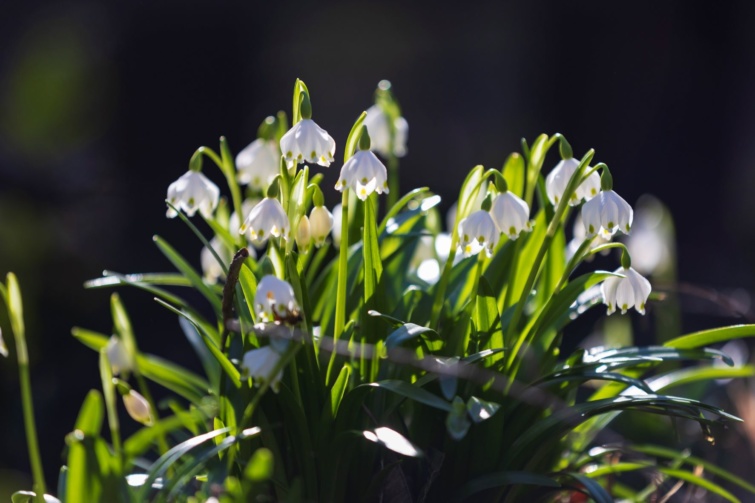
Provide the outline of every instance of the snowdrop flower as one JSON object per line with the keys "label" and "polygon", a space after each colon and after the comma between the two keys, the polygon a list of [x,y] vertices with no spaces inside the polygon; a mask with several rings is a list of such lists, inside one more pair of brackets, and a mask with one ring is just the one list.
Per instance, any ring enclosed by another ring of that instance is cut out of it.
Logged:
{"label": "snowdrop flower", "polygon": [[306,252],[308,246],[311,240],[311,236],[310,223],[309,218],[304,214],[299,220],[297,227],[297,231],[295,240],[298,247],[300,251]]}
{"label": "snowdrop flower", "polygon": [[259,138],[240,151],[235,160],[238,171],[238,181],[242,184],[247,184],[252,188],[265,191],[278,173],[279,171],[281,154],[277,141]]}
{"label": "snowdrop flower", "polygon": [[336,249],[340,249],[341,235],[342,207],[342,206],[339,202],[334,208],[332,213],[333,219],[332,233],[333,243]]}
{"label": "snowdrop flower", "polygon": [[123,403],[130,417],[136,421],[149,426],[153,424],[153,415],[148,401],[140,394],[134,390],[130,390],[127,394],[123,395]]}
{"label": "snowdrop flower", "polygon": [[309,217],[311,235],[316,247],[320,247],[324,244],[327,237],[333,227],[334,221],[334,217],[326,207],[321,205],[322,206],[315,206],[312,210]]}
{"label": "snowdrop flower", "polygon": [[248,351],[243,356],[241,367],[243,374],[253,379],[255,386],[259,386],[269,378],[272,390],[277,393],[280,387],[280,382],[282,378],[282,368],[276,375],[270,376],[282,356],[270,346],[266,346],[261,348]]}
{"label": "snowdrop flower", "polygon": [[[167,192],[167,200],[178,209],[183,211],[190,217],[194,215],[198,209],[204,217],[209,218],[212,214],[218,204],[220,191],[218,187],[199,171],[191,169],[170,185]],[[176,217],[177,213],[174,209],[169,207],[166,214],[170,218]]]}
{"label": "snowdrop flower", "polygon": [[[243,222],[253,209],[262,199],[257,198],[248,198],[243,201],[241,207],[241,219],[235,210],[229,217],[228,227],[229,231],[234,232],[238,230]],[[253,241],[250,234],[247,230],[246,236],[248,241]]]}
{"label": "snowdrop flower", "polygon": [[116,376],[124,372],[130,372],[133,368],[133,361],[124,344],[119,337],[112,335],[105,348],[106,355],[111,367],[112,374]]}
{"label": "snowdrop flower", "polygon": [[316,163],[327,168],[334,160],[335,142],[331,136],[311,119],[311,105],[308,94],[304,91],[301,107],[301,113],[302,119],[293,126],[280,140],[280,147],[289,169],[293,168],[297,164],[307,162]]}
{"label": "snowdrop flower", "polygon": [[257,287],[254,300],[255,311],[258,318],[263,322],[272,322],[284,319],[294,318],[298,316],[300,309],[295,297],[294,292],[290,284],[271,275],[267,275],[262,278]]}
{"label": "snowdrop flower", "polygon": [[488,211],[478,210],[462,220],[459,224],[458,229],[458,234],[460,238],[460,243],[465,256],[476,255],[484,248],[488,256],[492,256],[492,252],[498,241],[500,232]]}
{"label": "snowdrop flower", "polygon": [[641,314],[645,315],[645,307],[648,297],[651,292],[651,286],[649,281],[632,268],[622,266],[614,272],[626,276],[623,278],[613,276],[606,279],[601,286],[601,290],[604,303],[608,306],[607,313],[609,315],[620,309],[622,314],[625,314],[627,310],[633,307]]}
{"label": "snowdrop flower", "polygon": [[588,239],[598,234],[609,240],[618,229],[629,235],[633,219],[633,211],[630,205],[620,196],[612,190],[612,178],[608,168],[604,168],[601,180],[601,191],[598,195],[584,204],[581,213]]}
{"label": "snowdrop flower", "polygon": [[529,208],[526,202],[511,192],[507,190],[496,196],[492,203],[490,213],[495,223],[501,232],[506,235],[512,240],[516,240],[522,232],[530,232],[532,229],[532,225],[529,219]]}
{"label": "snowdrop flower", "polygon": [[270,197],[266,197],[253,208],[240,228],[238,233],[246,234],[248,230],[252,242],[256,245],[260,245],[267,241],[270,236],[289,238],[290,234],[290,224],[286,213],[278,200]]}
{"label": "snowdrop flower", "polygon": [[[371,141],[373,150],[377,152],[385,158],[391,156],[391,139],[390,118],[388,114],[383,110],[381,106],[376,104],[367,109],[364,124],[367,127]],[[397,117],[393,122],[395,134],[393,141],[393,147],[392,154],[398,157],[402,157],[406,155],[407,151],[406,144],[408,133],[408,122],[402,117]]]}
{"label": "snowdrop flower", "polygon": [[[570,180],[580,163],[577,159],[571,157],[560,161],[556,166],[549,174],[546,179],[546,189],[547,195],[551,203],[555,206],[559,203]],[[576,206],[583,200],[590,200],[598,194],[600,187],[600,176],[596,173],[591,173],[577,188],[574,194],[571,195],[569,203],[572,206]]]}
{"label": "snowdrop flower", "polygon": [[389,192],[387,180],[387,169],[377,157],[370,150],[370,138],[365,127],[363,125],[359,143],[359,150],[346,162],[342,168],[339,179],[334,187],[341,192],[347,188],[354,190],[358,198],[363,201],[374,192],[380,194]]}

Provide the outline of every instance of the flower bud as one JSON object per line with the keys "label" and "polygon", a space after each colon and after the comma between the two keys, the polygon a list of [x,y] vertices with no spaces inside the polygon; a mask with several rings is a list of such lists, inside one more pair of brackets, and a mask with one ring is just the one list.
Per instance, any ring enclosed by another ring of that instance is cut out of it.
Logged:
{"label": "flower bud", "polygon": [[298,223],[296,236],[295,238],[297,246],[299,250],[306,253],[306,252],[311,240],[310,221],[306,215],[303,215],[300,219]]}
{"label": "flower bud", "polygon": [[130,417],[136,421],[151,427],[154,422],[152,412],[149,403],[142,395],[132,389],[129,393],[123,396],[124,405]]}
{"label": "flower bud", "polygon": [[320,247],[324,244],[327,237],[333,227],[334,219],[333,215],[329,212],[327,208],[323,206],[317,206],[311,211],[309,220],[311,235],[316,247]]}
{"label": "flower bud", "polygon": [[105,348],[106,355],[111,366],[112,374],[116,375],[133,370],[133,358],[129,355],[124,343],[116,336],[111,336],[108,343]]}

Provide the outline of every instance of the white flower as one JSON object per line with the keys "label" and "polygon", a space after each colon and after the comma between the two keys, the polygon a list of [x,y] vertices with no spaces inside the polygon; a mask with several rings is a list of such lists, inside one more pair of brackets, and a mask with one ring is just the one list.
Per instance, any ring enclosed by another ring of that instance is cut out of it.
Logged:
{"label": "white flower", "polygon": [[270,376],[281,357],[282,356],[270,346],[266,346],[261,348],[248,351],[244,354],[241,366],[244,375],[253,378],[255,386],[262,384],[265,380],[270,379],[270,385],[274,392],[278,392],[282,375],[282,368],[275,376]]}
{"label": "white flower", "polygon": [[307,247],[308,247],[311,240],[310,222],[307,216],[303,215],[299,220],[297,228],[296,238],[296,243],[300,251],[306,251]]}
{"label": "white flower", "polygon": [[[571,241],[567,244],[566,253],[566,257],[567,261],[571,259],[586,239],[586,233],[584,223],[583,224],[581,213],[577,213],[573,225],[573,232]],[[594,239],[590,247],[594,248],[610,242],[610,239],[606,239],[598,235]],[[610,253],[610,249],[605,249],[600,252],[602,256]],[[593,260],[593,255],[587,255],[584,259],[589,262]]]}
{"label": "white flower", "polygon": [[240,151],[235,160],[238,171],[238,179],[241,184],[249,184],[250,187],[265,191],[278,173],[280,166],[280,159],[281,155],[278,144],[273,140],[267,140],[259,138]]}
{"label": "white flower", "polygon": [[373,192],[380,194],[389,192],[387,180],[387,172],[386,168],[378,158],[369,150],[359,150],[343,165],[339,179],[335,187],[337,190],[342,191],[348,187],[355,191],[358,198],[364,201]]}
{"label": "white flower", "polygon": [[[569,159],[561,160],[549,174],[546,179],[546,189],[547,195],[550,201],[554,206],[558,204],[570,180],[580,163],[576,158],[570,158]],[[569,203],[572,207],[577,205],[583,200],[589,200],[597,195],[600,189],[600,177],[595,171],[578,186],[574,194],[572,194]]]}
{"label": "white flower", "polygon": [[616,277],[610,277],[603,282],[601,289],[603,296],[604,302],[608,307],[607,314],[611,314],[620,308],[622,314],[625,314],[627,310],[634,306],[637,311],[641,314],[645,314],[645,307],[648,297],[651,292],[651,286],[648,280],[641,275],[632,268],[627,268],[621,267],[614,272],[625,276],[624,278]]}
{"label": "white flower", "polygon": [[334,208],[332,213],[333,219],[332,233],[333,243],[335,248],[339,249],[341,240],[342,208],[342,204],[337,204]]}
{"label": "white flower", "polygon": [[465,256],[476,255],[484,248],[488,256],[492,256],[492,252],[498,241],[500,232],[490,214],[483,210],[478,210],[461,221],[458,227],[458,232],[462,249]]}
{"label": "white flower", "polygon": [[297,316],[300,310],[292,288],[290,284],[271,275],[267,275],[262,278],[257,287],[254,300],[254,306],[257,317],[263,322],[272,322],[281,319],[286,319],[293,316]]}
{"label": "white flower", "polygon": [[617,230],[621,230],[624,234],[629,234],[633,219],[633,211],[630,205],[613,190],[604,190],[599,193],[599,195],[588,201],[583,205],[581,213],[586,232],[588,238],[592,237],[599,233],[603,237],[607,239],[614,235]]}
{"label": "white flower", "polygon": [[327,168],[334,159],[335,147],[335,142],[331,136],[311,119],[301,119],[280,139],[280,146],[289,169],[293,168],[296,164],[305,162],[316,163]]}
{"label": "white flower", "polygon": [[[194,215],[198,209],[204,217],[209,218],[217,206],[220,192],[218,187],[200,172],[190,170],[169,186],[167,194],[167,200],[178,209],[182,210],[190,217]],[[170,206],[167,211],[167,217],[174,218],[177,214]]]}
{"label": "white flower", "polygon": [[312,210],[309,217],[311,237],[314,241],[315,246],[319,248],[324,244],[327,237],[333,227],[334,221],[334,217],[325,206],[315,206]]}
{"label": "white flower", "polygon": [[516,240],[522,232],[528,232],[532,230],[532,226],[529,217],[529,208],[526,202],[511,192],[507,191],[497,195],[493,201],[490,211],[491,216],[501,232],[505,234],[512,240]]}
{"label": "white flower", "polygon": [[140,394],[134,390],[130,390],[128,394],[123,395],[123,403],[130,417],[136,421],[146,425],[153,425],[153,415],[148,401]]}
{"label": "white flower", "polygon": [[[367,127],[371,141],[372,149],[384,157],[389,157],[391,152],[390,147],[391,133],[389,125],[390,118],[379,105],[372,105],[366,112],[367,114],[364,120],[363,124]],[[408,133],[408,122],[402,117],[397,117],[394,121],[395,134],[393,144],[393,154],[397,157],[403,157],[407,154],[406,144]]]}
{"label": "white flower", "polygon": [[106,355],[111,367],[112,374],[117,376],[123,372],[130,372],[133,368],[133,361],[124,344],[118,336],[111,336],[105,348]]}
{"label": "white flower", "polygon": [[239,233],[244,235],[248,231],[252,242],[258,245],[264,244],[270,236],[278,237],[282,236],[288,240],[290,233],[290,226],[287,214],[277,199],[266,197],[253,208],[240,228]]}

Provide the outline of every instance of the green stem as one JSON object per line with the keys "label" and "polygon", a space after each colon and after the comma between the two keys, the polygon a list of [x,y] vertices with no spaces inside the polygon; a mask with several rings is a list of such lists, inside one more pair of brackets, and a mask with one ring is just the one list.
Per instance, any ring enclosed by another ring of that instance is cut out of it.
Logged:
{"label": "green stem", "polygon": [[399,170],[399,162],[397,157],[395,154],[391,153],[388,158],[388,174],[389,192],[387,198],[387,209],[392,208],[396,203],[398,201],[400,189]]}
{"label": "green stem", "polygon": [[[339,252],[338,275],[337,282],[335,323],[334,328],[334,344],[337,343],[344,330],[346,313],[346,294],[348,262],[349,232],[348,204],[349,198],[349,190],[344,188],[342,196],[341,231],[341,239]],[[331,354],[326,374],[325,385],[329,384],[332,370],[335,362],[336,354],[334,350]]]}
{"label": "green stem", "polygon": [[[515,307],[509,327],[509,335],[505,340],[514,340],[519,321],[523,312],[525,301],[533,286],[543,260],[557,231],[561,224],[572,194],[576,189],[582,178],[582,172],[594,154],[592,148],[583,158],[579,166],[572,176],[549,224],[542,244],[537,254],[518,301]],[[527,333],[523,332],[517,338],[514,346],[507,356],[505,367],[508,375],[519,352],[526,339]],[[513,376],[507,386],[507,390],[514,381]]]}
{"label": "green stem", "polygon": [[240,223],[244,221],[245,216],[242,211],[242,202],[240,189],[236,180],[236,176],[235,169],[233,165],[233,161],[224,138],[221,138],[221,151],[227,160],[227,164],[213,149],[204,146],[199,147],[198,151],[212,160],[216,164],[223,174],[229,187],[231,193],[234,209],[239,218]]}
{"label": "green stem", "polygon": [[[153,414],[155,423],[159,420],[159,416],[157,408],[146,381],[137,368],[134,373],[140,392],[148,402]],[[164,455],[169,449],[164,433],[161,429],[157,439],[160,456]]]}
{"label": "green stem", "polygon": [[452,231],[451,248],[438,283],[431,312],[431,317],[429,327],[438,330],[441,313],[450,276],[453,266],[458,245],[458,231],[456,225]]}
{"label": "green stem", "polygon": [[114,454],[118,462],[118,472],[122,473],[124,462],[121,441],[119,423],[116,404],[116,396],[110,364],[105,349],[100,350],[100,371],[107,414]]}

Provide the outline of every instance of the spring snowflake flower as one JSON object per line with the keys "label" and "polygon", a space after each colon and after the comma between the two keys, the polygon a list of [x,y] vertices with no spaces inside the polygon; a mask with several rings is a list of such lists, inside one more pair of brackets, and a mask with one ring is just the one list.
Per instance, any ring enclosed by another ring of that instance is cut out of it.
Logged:
{"label": "spring snowflake flower", "polygon": [[380,194],[389,192],[387,178],[387,169],[370,149],[370,141],[367,129],[363,126],[359,144],[359,150],[346,162],[342,168],[339,179],[335,186],[336,190],[342,191],[347,188],[354,190],[358,198],[363,201],[374,192]]}
{"label": "spring snowflake flower", "polygon": [[505,234],[512,240],[516,240],[522,232],[530,232],[532,229],[532,225],[529,219],[529,208],[526,202],[511,192],[505,191],[497,195],[493,201],[490,211],[493,220],[501,232]]}
{"label": "spring snowflake flower", "polygon": [[112,374],[117,376],[123,372],[130,372],[133,368],[133,361],[127,350],[125,345],[119,337],[112,335],[105,348],[106,355],[111,367]]}
{"label": "spring snowflake flower", "polygon": [[280,141],[280,147],[289,169],[293,168],[297,164],[307,162],[316,163],[327,168],[334,160],[335,148],[335,141],[326,131],[318,126],[311,118],[312,112],[310,99],[307,93],[302,93],[303,97],[300,110],[302,118],[288,132],[284,134]]}
{"label": "spring snowflake flower", "polygon": [[310,223],[309,218],[304,214],[299,220],[295,239],[297,246],[299,250],[305,252],[311,240],[311,236]]}
{"label": "spring snowflake flower", "polygon": [[[178,209],[182,210],[190,217],[194,215],[198,209],[204,217],[209,218],[212,214],[218,204],[220,191],[219,188],[199,171],[190,170],[169,186],[167,193],[167,200]],[[169,207],[166,214],[168,218],[173,218],[177,216],[176,211]]]}
{"label": "spring snowflake flower", "polygon": [[594,198],[588,201],[583,205],[581,213],[586,232],[586,236],[589,238],[598,234],[605,239],[609,239],[614,235],[617,230],[621,230],[624,234],[629,234],[633,219],[633,211],[630,205],[613,190],[603,190]]}
{"label": "spring snowflake flower", "polygon": [[242,360],[241,369],[245,376],[251,377],[254,381],[255,387],[263,383],[266,379],[270,379],[270,385],[274,392],[278,393],[283,373],[281,369],[275,376],[270,376],[282,356],[270,346],[266,346],[261,348],[248,351],[244,355]]}
{"label": "spring snowflake flower", "polygon": [[[555,206],[559,203],[567,186],[569,181],[581,162],[573,157],[561,160],[546,178],[546,193],[551,203]],[[569,203],[572,206],[576,206],[583,200],[589,200],[596,196],[600,189],[600,176],[596,173],[591,173],[577,188],[574,194],[571,195]]]}
{"label": "spring snowflake flower", "polygon": [[131,389],[127,394],[123,395],[123,403],[130,417],[136,421],[146,425],[152,425],[154,421],[152,411],[149,403],[141,394]]}
{"label": "spring snowflake flower", "polygon": [[290,284],[271,275],[267,275],[262,278],[257,287],[254,300],[254,306],[257,317],[263,322],[271,322],[298,317],[300,309],[295,297],[294,292]]}
{"label": "spring snowflake flower", "polygon": [[651,286],[648,280],[641,275],[631,267],[621,267],[614,272],[626,276],[622,278],[618,277],[610,277],[603,282],[601,289],[604,301],[608,308],[606,313],[609,315],[620,309],[622,314],[625,314],[627,310],[633,307],[641,314],[645,315],[645,306],[651,290]]}
{"label": "spring snowflake flower", "polygon": [[312,210],[309,217],[310,228],[311,236],[316,247],[320,247],[324,244],[327,237],[333,227],[334,221],[334,217],[325,206],[315,206]]}
{"label": "spring snowflake flower", "polygon": [[238,181],[242,184],[247,184],[252,188],[265,191],[278,173],[279,172],[281,153],[278,144],[273,140],[268,140],[259,138],[240,151],[235,160],[238,171]]}
{"label": "spring snowflake flower", "polygon": [[238,231],[241,234],[246,234],[248,230],[252,242],[256,245],[260,245],[267,241],[270,236],[278,237],[282,236],[287,240],[290,236],[290,224],[286,213],[278,200],[274,198],[266,197],[253,208]]}
{"label": "spring snowflake flower", "polygon": [[[389,157],[391,153],[391,132],[389,122],[390,118],[379,105],[376,104],[368,108],[364,123],[368,130],[373,150],[377,152],[385,158]],[[394,121],[394,126],[395,134],[393,144],[393,154],[397,157],[402,157],[406,155],[407,151],[406,145],[408,133],[408,122],[402,117],[397,117]]]}
{"label": "spring snowflake flower", "polygon": [[462,249],[465,256],[475,255],[484,249],[489,256],[492,256],[492,252],[498,241],[500,232],[488,211],[478,210],[462,220],[459,224],[458,229],[458,233]]}

